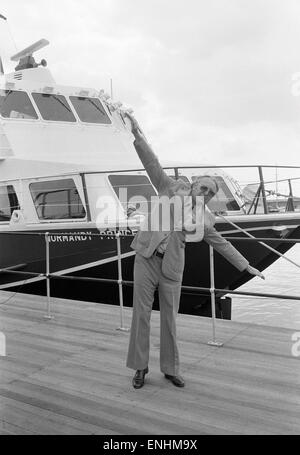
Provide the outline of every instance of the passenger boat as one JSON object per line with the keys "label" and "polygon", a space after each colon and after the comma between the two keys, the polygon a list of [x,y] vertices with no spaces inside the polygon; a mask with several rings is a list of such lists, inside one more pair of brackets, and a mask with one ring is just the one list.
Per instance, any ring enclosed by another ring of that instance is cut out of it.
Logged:
{"label": "passenger boat", "polygon": [[[46,239],[49,244],[50,272],[57,276],[67,276],[101,278],[106,282],[51,280],[51,296],[113,304],[118,302],[118,288],[114,282],[118,277],[116,233],[120,233],[123,281],[133,281],[134,252],[130,246],[140,221],[137,213],[129,211],[133,200],[142,218],[147,210],[138,200],[141,196],[148,201],[156,192],[138,159],[133,143],[133,137],[126,114],[128,109],[101,90],[83,87],[63,86],[56,83],[44,60],[37,64],[33,54],[49,43],[42,39],[12,57],[17,64],[14,72],[0,75],[0,284],[1,290],[45,294],[46,250]],[[300,218],[299,205],[293,206],[292,186],[299,181],[299,168],[288,168],[294,174],[284,179],[289,189],[288,202],[283,210],[271,211],[266,198],[267,188],[278,181],[266,182],[263,175],[264,167],[258,166],[258,185],[251,202],[243,195],[240,184],[224,169],[216,166],[185,165],[179,164],[164,167],[170,176],[191,180],[194,175],[210,173],[216,177],[220,186],[219,194],[210,202],[210,210],[216,214],[216,229],[227,237],[244,237],[243,233],[224,219],[224,215],[235,224],[256,237],[277,239],[271,246],[282,254],[294,245],[281,240],[300,237]],[[205,242],[186,244],[186,265],[182,285],[209,289],[210,285],[208,246]],[[233,290],[250,280],[252,276],[245,272],[241,273],[216,252],[215,257],[215,279],[217,288]],[[259,243],[234,240],[233,244],[249,261],[252,265],[262,271],[279,258]],[[180,312],[209,316],[209,290],[195,293],[182,293]],[[132,286],[124,286],[124,305],[132,305]],[[107,201],[106,210],[109,216],[104,224],[99,223],[99,214],[103,213],[103,201]],[[217,316],[230,317],[230,311],[220,304]],[[233,173],[239,169],[235,165]]]}

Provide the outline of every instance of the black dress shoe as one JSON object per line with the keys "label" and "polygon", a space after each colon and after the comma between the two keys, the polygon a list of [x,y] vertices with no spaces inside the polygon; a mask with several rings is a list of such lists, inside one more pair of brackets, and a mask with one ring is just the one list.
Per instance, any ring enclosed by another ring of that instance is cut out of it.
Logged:
{"label": "black dress shoe", "polygon": [[149,371],[148,367],[145,369],[141,370],[137,370],[135,375],[132,381],[133,387],[136,389],[142,388],[144,384],[144,380],[145,376]]}
{"label": "black dress shoe", "polygon": [[180,376],[174,376],[166,374],[165,373],[165,378],[169,380],[177,387],[184,387],[185,385],[185,383],[182,377]]}

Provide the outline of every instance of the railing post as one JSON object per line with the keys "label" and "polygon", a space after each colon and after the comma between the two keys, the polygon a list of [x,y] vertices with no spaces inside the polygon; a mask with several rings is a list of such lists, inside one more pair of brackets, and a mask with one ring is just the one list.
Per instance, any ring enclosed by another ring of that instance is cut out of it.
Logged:
{"label": "railing post", "polygon": [[49,278],[50,270],[50,258],[49,237],[49,232],[45,232],[46,256],[46,279],[47,299],[47,313],[44,317],[44,318],[50,320],[54,318],[51,314],[51,305],[50,284],[50,276]]}
{"label": "railing post", "polygon": [[216,341],[216,337],[215,322],[216,318],[215,299],[215,287],[214,266],[214,250],[212,246],[210,244],[209,248],[210,264],[210,281],[211,285],[210,289],[211,295],[211,301],[212,317],[213,339],[213,340],[208,342],[209,345],[220,347],[223,346],[223,343]]}
{"label": "railing post", "polygon": [[116,235],[117,245],[118,265],[118,281],[119,293],[120,313],[120,327],[116,330],[127,332],[129,331],[129,328],[124,327],[123,324],[123,300],[122,271],[122,267],[121,246],[121,242],[120,235],[119,231]]}
{"label": "railing post", "polygon": [[285,211],[287,212],[291,211],[294,212],[295,210],[294,204],[293,193],[291,181],[292,180],[288,179],[289,187],[289,194],[287,202]]}
{"label": "railing post", "polygon": [[267,214],[268,212],[268,208],[266,198],[265,186],[264,181],[262,168],[260,165],[258,168],[259,172],[259,176],[260,180],[261,190],[263,201],[264,213]]}
{"label": "railing post", "polygon": [[254,208],[254,212],[252,213],[256,213],[257,208],[259,200],[259,198],[261,190],[261,186],[260,184],[257,190],[249,208],[247,214],[250,214],[253,206]]}

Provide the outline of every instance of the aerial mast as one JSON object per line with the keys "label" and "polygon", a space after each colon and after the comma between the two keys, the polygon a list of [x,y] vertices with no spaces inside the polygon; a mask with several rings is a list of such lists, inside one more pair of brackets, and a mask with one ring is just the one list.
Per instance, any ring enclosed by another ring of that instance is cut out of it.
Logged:
{"label": "aerial mast", "polygon": [[[2,59],[0,55],[0,75],[3,75],[4,73],[4,71]],[[7,18],[1,14],[0,15],[0,19],[5,20],[3,21],[7,21]]]}

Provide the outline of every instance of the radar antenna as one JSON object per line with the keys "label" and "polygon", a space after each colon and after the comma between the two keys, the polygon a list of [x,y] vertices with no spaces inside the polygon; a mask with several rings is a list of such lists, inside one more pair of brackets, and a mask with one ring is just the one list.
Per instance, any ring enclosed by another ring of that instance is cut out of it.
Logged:
{"label": "radar antenna", "polygon": [[36,52],[49,44],[49,41],[45,39],[40,40],[21,51],[11,57],[12,62],[13,61],[20,61],[15,69],[17,71],[31,68],[35,68],[41,65],[43,66],[47,66],[47,64],[46,60],[42,59],[40,63],[37,63],[32,55],[35,51]]}

